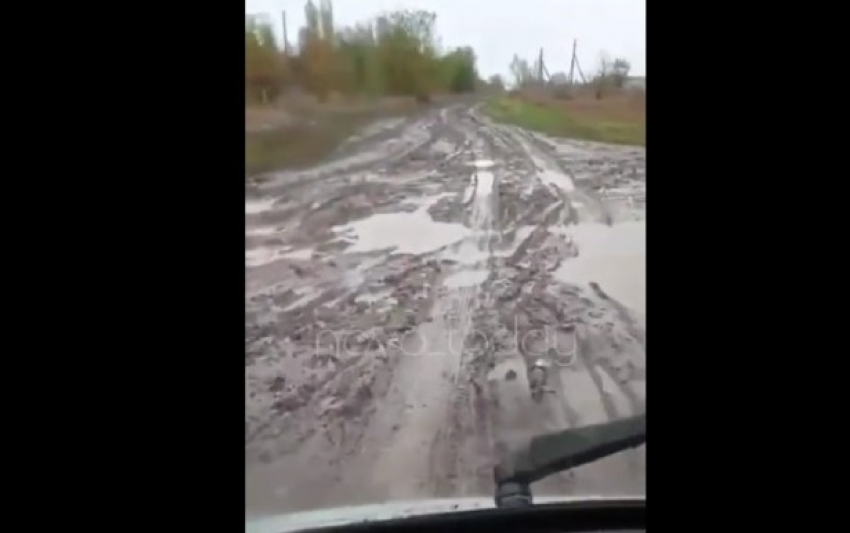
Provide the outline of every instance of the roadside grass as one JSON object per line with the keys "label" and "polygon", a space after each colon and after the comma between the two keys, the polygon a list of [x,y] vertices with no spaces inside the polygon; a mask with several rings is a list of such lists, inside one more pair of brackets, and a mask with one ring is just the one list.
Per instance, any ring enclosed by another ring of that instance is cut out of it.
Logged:
{"label": "roadside grass", "polygon": [[309,97],[292,97],[269,106],[246,106],[245,163],[246,177],[269,171],[303,168],[318,163],[329,155],[345,140],[361,128],[376,120],[412,114],[423,107],[412,98],[386,98],[374,100],[337,100],[321,104]]}
{"label": "roadside grass", "polygon": [[578,94],[569,99],[561,98],[540,91],[509,94],[490,100],[484,107],[485,113],[495,120],[556,136],[616,144],[646,146],[646,126],[645,93],[625,91],[621,93],[608,95],[598,100],[591,94]]}
{"label": "roadside grass", "polygon": [[245,132],[245,174],[249,176],[269,171],[301,168],[319,161],[331,153],[335,147],[367,121],[364,117],[353,117],[349,115],[344,115],[334,119],[323,117],[293,124],[280,125],[267,129]]}

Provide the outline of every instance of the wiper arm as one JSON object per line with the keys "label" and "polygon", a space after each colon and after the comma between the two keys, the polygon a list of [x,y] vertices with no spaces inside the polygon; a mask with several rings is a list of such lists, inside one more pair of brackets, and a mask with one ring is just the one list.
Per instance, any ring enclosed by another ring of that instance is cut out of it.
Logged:
{"label": "wiper arm", "polygon": [[646,442],[646,414],[636,416],[613,421],[534,437],[523,447],[510,454],[505,460],[495,467],[496,495],[496,506],[501,507],[513,507],[531,505],[532,501],[529,484],[553,474],[586,464],[630,448],[634,448]]}

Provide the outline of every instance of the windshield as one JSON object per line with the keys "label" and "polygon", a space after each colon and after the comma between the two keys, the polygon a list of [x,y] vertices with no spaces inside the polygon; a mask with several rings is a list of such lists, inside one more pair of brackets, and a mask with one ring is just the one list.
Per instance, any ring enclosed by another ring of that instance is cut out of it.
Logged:
{"label": "windshield", "polygon": [[[246,516],[252,518],[370,504],[468,498],[493,502],[495,464],[535,435],[630,417],[645,411],[645,0],[541,0],[526,4],[493,0],[406,0],[389,4],[375,0],[246,0],[245,48],[246,126],[246,405]],[[645,494],[644,446],[535,482],[534,496],[571,497]]]}

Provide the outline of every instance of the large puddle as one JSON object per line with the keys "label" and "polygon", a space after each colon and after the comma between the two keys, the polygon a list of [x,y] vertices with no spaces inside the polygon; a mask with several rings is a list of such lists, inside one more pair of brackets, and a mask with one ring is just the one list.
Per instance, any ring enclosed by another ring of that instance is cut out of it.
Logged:
{"label": "large puddle", "polygon": [[555,274],[557,278],[566,283],[581,284],[597,283],[606,294],[632,310],[645,315],[646,309],[646,221],[632,221],[609,226],[602,224],[582,224],[571,227],[572,238],[578,247],[578,257],[564,261]]}
{"label": "large puddle", "polygon": [[246,228],[246,236],[259,237],[265,237],[269,236],[274,235],[277,230],[273,227],[265,226],[258,226],[260,227]]}
{"label": "large puddle", "polygon": [[422,254],[443,248],[473,235],[472,230],[461,225],[434,221],[428,212],[428,207],[436,200],[432,197],[427,203],[423,202],[416,211],[410,212],[379,214],[336,228],[336,231],[353,240],[346,252],[366,252],[378,250],[393,249],[394,253],[415,254]]}
{"label": "large puddle", "polygon": [[[570,177],[559,170],[544,167],[544,169],[538,173],[539,178],[545,183],[549,185],[553,185],[566,192],[571,192],[575,190],[575,185]],[[536,164],[541,165],[540,160]]]}
{"label": "large puddle", "polygon": [[451,288],[469,287],[478,285],[484,282],[488,277],[490,273],[486,270],[467,270],[457,272],[447,277],[444,283],[444,286]]}
{"label": "large puddle", "polygon": [[269,248],[257,248],[245,251],[245,265],[248,267],[256,267],[271,263],[281,258],[282,251]]}
{"label": "large puddle", "polygon": [[263,199],[246,200],[245,205],[245,211],[246,215],[251,215],[256,214],[270,210],[274,204],[276,200],[273,198],[265,198]]}

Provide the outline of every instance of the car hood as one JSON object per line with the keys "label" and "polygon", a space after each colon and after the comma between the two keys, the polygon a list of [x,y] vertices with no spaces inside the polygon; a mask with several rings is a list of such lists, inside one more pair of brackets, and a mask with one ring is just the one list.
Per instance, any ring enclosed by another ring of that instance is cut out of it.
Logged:
{"label": "car hood", "polygon": [[[495,504],[492,498],[457,498],[453,499],[433,499],[391,502],[347,507],[339,507],[258,518],[246,519],[246,533],[281,533],[307,529],[367,521],[377,521],[421,515],[494,508]],[[644,500],[643,496],[624,496],[538,497],[534,498],[535,503],[579,502],[584,501],[617,500]]]}

